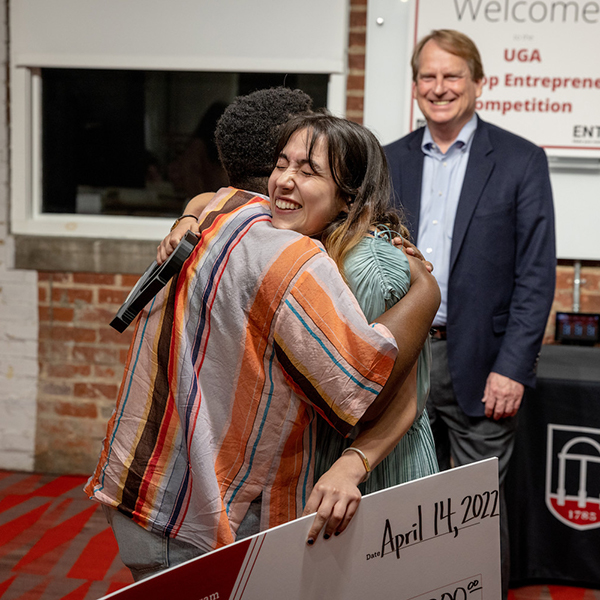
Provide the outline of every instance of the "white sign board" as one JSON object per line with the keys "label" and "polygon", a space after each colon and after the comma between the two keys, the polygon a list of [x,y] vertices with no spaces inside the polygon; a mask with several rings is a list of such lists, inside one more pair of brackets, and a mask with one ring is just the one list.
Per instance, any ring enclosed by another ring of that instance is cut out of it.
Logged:
{"label": "white sign board", "polygon": [[[545,148],[548,154],[591,157],[600,155],[600,64],[598,57],[600,46],[600,0],[415,0],[415,41],[435,29],[455,29],[466,34],[476,43],[483,58],[486,77],[482,97],[478,100],[476,109],[483,119],[524,137]],[[416,128],[422,116],[415,102],[411,100],[411,130]]]}
{"label": "white sign board", "polygon": [[304,543],[314,516],[309,516],[270,530],[170,569],[105,597],[121,600],[155,600],[176,596],[178,600],[262,600],[269,598],[292,600],[341,600],[391,598],[402,600],[442,600],[450,598],[463,600],[497,600],[500,596],[499,492],[496,458],[458,468],[366,496],[348,529],[338,537],[317,540],[310,548]]}

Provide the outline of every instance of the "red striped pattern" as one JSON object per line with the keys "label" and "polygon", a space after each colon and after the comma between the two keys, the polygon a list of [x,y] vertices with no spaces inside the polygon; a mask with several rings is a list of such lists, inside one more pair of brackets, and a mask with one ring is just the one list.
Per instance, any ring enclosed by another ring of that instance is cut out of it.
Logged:
{"label": "red striped pattern", "polygon": [[58,476],[0,472],[0,599],[5,600],[93,600],[117,590],[132,582],[132,577],[118,557],[118,546],[99,506],[88,500],[82,490],[87,478],[76,476]]}

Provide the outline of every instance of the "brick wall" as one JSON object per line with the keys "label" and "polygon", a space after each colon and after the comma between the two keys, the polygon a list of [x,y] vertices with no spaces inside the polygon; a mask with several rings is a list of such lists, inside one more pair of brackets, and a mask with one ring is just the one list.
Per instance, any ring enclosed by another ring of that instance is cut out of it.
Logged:
{"label": "brick wall", "polygon": [[364,100],[365,70],[366,34],[367,0],[351,0],[350,5],[349,37],[348,46],[348,67],[346,113],[347,119],[363,124]]}
{"label": "brick wall", "polygon": [[125,275],[70,273],[43,273],[39,272],[39,347],[40,367],[39,378],[35,470],[43,472],[78,473],[91,473],[95,465],[105,431],[106,423],[114,407],[132,331],[127,329],[122,335],[112,329],[108,324],[139,276]]}

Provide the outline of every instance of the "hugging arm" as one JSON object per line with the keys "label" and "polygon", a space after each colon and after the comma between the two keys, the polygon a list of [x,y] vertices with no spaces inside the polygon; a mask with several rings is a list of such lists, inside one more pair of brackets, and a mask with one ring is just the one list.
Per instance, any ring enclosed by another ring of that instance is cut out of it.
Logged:
{"label": "hugging arm", "polygon": [[[361,494],[357,486],[365,480],[366,472],[365,466],[359,454],[354,452],[345,452],[316,483],[305,507],[303,515],[317,513],[307,538],[309,544],[314,543],[323,526],[325,539],[344,531],[358,508],[361,498]],[[376,418],[364,424],[352,446],[361,450],[367,458],[371,470],[378,465],[394,448],[413,423],[417,412],[417,364],[415,363],[404,383],[382,413]]]}
{"label": "hugging arm", "polygon": [[[399,349],[391,374],[381,392],[361,419],[361,432],[352,445],[363,452],[372,468],[387,456],[410,427],[415,419],[417,408],[416,383],[416,362],[429,331],[440,301],[439,289],[434,279],[420,260],[409,257],[412,281],[410,290],[403,299],[376,320],[389,329],[396,339]],[[359,453],[347,452],[338,459],[316,484],[307,502],[304,514],[318,513],[308,534],[308,544],[313,543],[322,528],[326,537],[345,529],[358,507],[361,496],[357,486],[365,477],[365,467]]]}
{"label": "hugging arm", "polygon": [[390,376],[381,392],[363,416],[363,420],[369,421],[377,417],[397,395],[398,391],[414,365],[429,333],[433,319],[439,306],[440,300],[439,288],[434,278],[428,271],[424,263],[418,259],[408,256],[411,273],[411,287],[403,299],[375,320],[386,326],[395,338],[398,346],[398,353]]}

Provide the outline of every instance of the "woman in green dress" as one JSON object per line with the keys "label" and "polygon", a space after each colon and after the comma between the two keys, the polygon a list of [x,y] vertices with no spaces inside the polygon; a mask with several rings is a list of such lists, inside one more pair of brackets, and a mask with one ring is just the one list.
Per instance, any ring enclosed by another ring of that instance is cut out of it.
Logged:
{"label": "woman in green dress", "polygon": [[[330,256],[337,264],[369,322],[373,322],[386,310],[402,299],[410,287],[410,271],[408,259],[402,251],[392,243],[393,238],[408,236],[399,216],[390,206],[390,185],[385,155],[375,136],[365,128],[349,121],[324,114],[313,114],[294,118],[283,127],[276,152],[277,163],[269,182],[269,191],[273,213],[273,225],[278,228],[292,229],[321,240]],[[416,396],[417,415],[413,424],[391,453],[371,471],[369,478],[361,484],[361,492],[369,493],[438,472],[434,443],[425,407],[429,386],[430,348],[428,340],[403,390]],[[352,442],[358,432],[345,439],[328,425],[323,418],[319,418],[315,467],[315,482],[326,472]],[[300,147],[300,163],[293,158],[300,139],[305,148]],[[319,211],[316,206],[337,206],[335,212]],[[337,203],[332,203],[332,193]]]}
{"label": "woman in green dress", "polygon": [[[348,254],[344,262],[344,274],[368,321],[371,322],[403,297],[410,285],[410,272],[407,259],[403,252],[392,244],[390,238],[393,233],[386,229],[378,229],[358,243]],[[373,469],[370,478],[360,485],[361,493],[369,493],[439,472],[433,437],[425,406],[429,390],[429,372],[431,359],[429,339],[427,340],[417,363],[416,374],[417,416],[412,426],[389,455]],[[326,472],[336,459],[352,442],[352,438],[343,438],[320,418],[318,422],[315,473],[315,481]]]}

